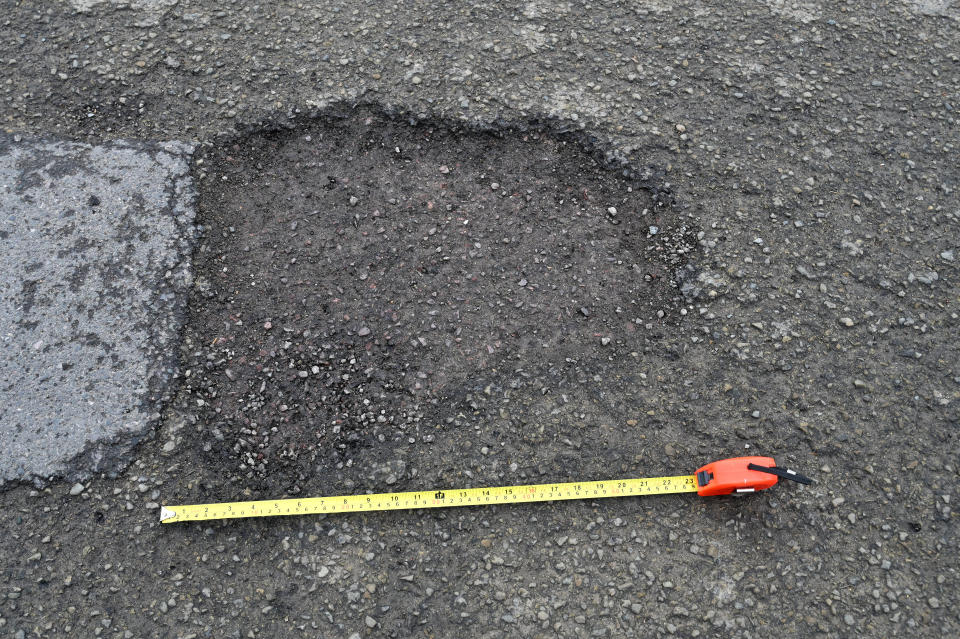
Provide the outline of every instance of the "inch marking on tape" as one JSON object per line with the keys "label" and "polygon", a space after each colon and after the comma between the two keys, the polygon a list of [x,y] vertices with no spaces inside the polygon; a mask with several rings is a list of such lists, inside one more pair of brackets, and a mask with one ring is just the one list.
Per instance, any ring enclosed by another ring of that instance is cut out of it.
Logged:
{"label": "inch marking on tape", "polygon": [[686,493],[696,492],[701,495],[708,496],[757,491],[773,486],[779,477],[786,477],[802,483],[811,483],[809,479],[792,471],[777,467],[773,459],[766,457],[746,457],[718,461],[703,467],[693,475],[475,488],[431,490],[409,492],[348,495],[308,498],[165,506],[161,508],[160,517],[161,523],[172,523],[253,517],[287,516],[470,506],[477,506]]}

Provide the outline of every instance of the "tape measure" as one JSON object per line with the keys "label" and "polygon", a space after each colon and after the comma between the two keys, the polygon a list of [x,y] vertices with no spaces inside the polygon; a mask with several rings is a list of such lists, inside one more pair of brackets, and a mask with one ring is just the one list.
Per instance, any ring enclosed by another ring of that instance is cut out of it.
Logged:
{"label": "tape measure", "polygon": [[349,495],[296,499],[285,499],[169,506],[161,506],[160,519],[162,523],[173,523],[238,518],[306,515],[508,504],[671,494],[696,492],[703,497],[756,492],[772,487],[781,477],[809,485],[812,480],[792,470],[776,466],[774,459],[769,457],[741,457],[722,460],[703,466],[693,475],[494,487],[432,490],[409,492]]}

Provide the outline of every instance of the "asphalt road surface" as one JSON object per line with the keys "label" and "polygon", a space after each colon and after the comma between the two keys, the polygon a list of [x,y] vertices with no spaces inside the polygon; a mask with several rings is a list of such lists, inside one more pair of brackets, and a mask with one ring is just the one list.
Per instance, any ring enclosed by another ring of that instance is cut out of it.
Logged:
{"label": "asphalt road surface", "polygon": [[[950,0],[829,3],[767,1],[710,7],[697,3],[224,3],[166,0],[4,2],[0,63],[3,139],[0,143],[0,429],[2,598],[0,634],[13,637],[744,637],[944,637],[960,635],[957,514],[960,407],[960,171],[957,167],[960,92],[960,9]],[[817,480],[738,499],[683,496],[160,526],[159,507],[177,503],[690,473],[704,462],[743,454],[769,455]]]}
{"label": "asphalt road surface", "polygon": [[193,193],[188,167],[189,149],[178,145],[91,145],[8,140],[0,161],[3,252],[0,256],[4,278],[0,285],[0,330],[4,344],[0,364],[0,480],[25,480],[76,475],[116,468],[122,457],[159,417],[160,400],[169,386],[190,278],[189,260],[192,243]]}

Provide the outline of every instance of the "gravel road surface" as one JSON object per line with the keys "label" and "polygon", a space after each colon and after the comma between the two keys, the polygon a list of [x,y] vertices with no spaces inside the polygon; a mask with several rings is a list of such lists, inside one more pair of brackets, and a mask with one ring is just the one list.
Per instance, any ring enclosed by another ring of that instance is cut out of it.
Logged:
{"label": "gravel road surface", "polygon": [[[960,635],[960,528],[957,517],[960,407],[960,171],[957,167],[960,77],[960,9],[950,1],[694,3],[690,2],[262,3],[159,0],[5,2],[0,91],[5,134],[93,148],[138,150],[146,171],[160,140],[195,146],[189,162],[199,224],[185,324],[159,356],[177,357],[178,369],[137,447],[110,459],[129,463],[113,478],[80,459],[48,483],[8,482],[3,493],[1,634],[16,637],[707,637],[943,637]],[[161,504],[684,473],[716,458],[766,454],[817,479],[741,499],[677,497],[159,526]],[[34,196],[100,225],[85,199],[50,182]],[[5,298],[22,296],[30,262],[3,255]],[[36,215],[17,193],[3,192],[4,218]],[[130,335],[148,343],[169,320],[153,317]],[[75,367],[58,392],[93,393]],[[4,393],[39,394],[2,370]],[[49,261],[57,240],[31,238]],[[83,266],[73,254],[44,268]],[[17,461],[21,468],[47,468],[40,457]],[[109,175],[100,162],[83,170]]]}

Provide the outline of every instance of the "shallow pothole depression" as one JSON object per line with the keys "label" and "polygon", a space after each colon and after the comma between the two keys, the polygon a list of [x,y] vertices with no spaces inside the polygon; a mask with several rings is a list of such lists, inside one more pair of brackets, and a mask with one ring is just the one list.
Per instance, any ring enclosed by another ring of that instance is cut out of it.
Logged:
{"label": "shallow pothole depression", "polygon": [[[695,230],[678,222],[668,207],[657,207],[644,186],[604,167],[574,139],[544,131],[470,132],[435,123],[411,123],[361,110],[346,118],[319,120],[290,131],[253,134],[206,155],[197,220],[205,227],[195,260],[196,278],[186,335],[182,405],[190,407],[206,464],[248,486],[273,491],[321,490],[330,474],[390,462],[380,477],[386,484],[404,483],[414,464],[430,465],[430,447],[452,450],[496,421],[501,435],[519,437],[532,402],[548,401],[554,418],[595,379],[624,379],[645,333],[662,329],[680,305],[674,276],[695,246]],[[576,421],[586,413],[572,409],[568,419]],[[590,428],[586,421],[557,427]]]}

